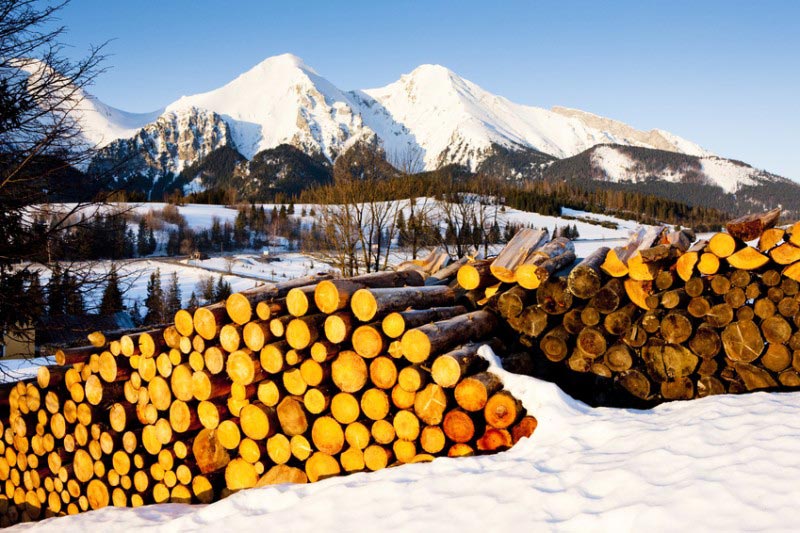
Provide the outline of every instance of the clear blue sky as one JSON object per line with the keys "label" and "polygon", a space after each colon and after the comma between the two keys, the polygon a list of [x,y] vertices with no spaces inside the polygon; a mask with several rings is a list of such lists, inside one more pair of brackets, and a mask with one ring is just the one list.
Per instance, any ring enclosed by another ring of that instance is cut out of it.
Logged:
{"label": "clear blue sky", "polygon": [[76,0],[60,15],[74,54],[85,51],[88,45],[114,39],[108,46],[110,70],[98,79],[92,91],[106,103],[131,111],[149,111],[164,106],[180,96],[217,88],[270,55],[292,52],[343,90],[383,86],[423,63],[439,63],[492,92],[521,103],[546,107],[562,104],[624,121],[640,129],[661,128],[688,138],[713,151],[800,181],[800,2],[786,1],[534,1],[484,2],[465,0],[448,2],[368,1],[269,1],[147,0],[134,1]]}

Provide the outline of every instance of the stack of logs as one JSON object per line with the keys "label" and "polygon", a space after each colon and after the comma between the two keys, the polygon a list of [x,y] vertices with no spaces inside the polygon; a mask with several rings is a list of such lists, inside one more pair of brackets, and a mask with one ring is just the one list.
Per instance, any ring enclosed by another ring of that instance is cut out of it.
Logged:
{"label": "stack of logs", "polygon": [[478,344],[469,343],[491,336],[499,323],[495,313],[485,310],[471,312],[456,303],[456,289],[436,283],[447,279],[447,273],[425,286],[425,274],[413,269],[340,279],[322,276],[232,295],[226,302],[176,314],[174,325],[108,340],[100,332],[90,335],[91,346],[57,351],[55,366],[41,367],[35,380],[15,384],[6,397],[9,416],[0,422],[0,526],[116,505],[131,506],[165,502],[211,502],[236,490],[276,483],[314,481],[342,473],[377,470],[397,464],[428,461],[439,455],[459,456],[503,450],[534,431],[536,424],[477,353]]}
{"label": "stack of logs", "polygon": [[743,217],[727,224],[727,231],[697,242],[692,231],[670,231],[664,227],[652,227],[635,232],[623,247],[597,249],[563,276],[552,275],[575,260],[573,244],[561,238],[547,242],[546,232],[531,229],[520,231],[495,259],[476,261],[461,267],[457,278],[477,305],[496,309],[539,365],[557,365],[565,375],[594,375],[600,394],[622,391],[646,402],[694,398],[715,394],[800,386],[800,222],[784,229],[774,227],[781,212],[777,209],[767,213]]}

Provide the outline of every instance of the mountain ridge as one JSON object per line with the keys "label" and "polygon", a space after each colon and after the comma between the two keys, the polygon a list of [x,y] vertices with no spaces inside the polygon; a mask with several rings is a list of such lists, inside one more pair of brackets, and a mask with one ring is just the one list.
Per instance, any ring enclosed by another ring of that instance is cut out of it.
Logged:
{"label": "mountain ridge", "polygon": [[[583,112],[578,116],[570,116],[559,108],[552,110],[519,104],[489,92],[440,65],[424,64],[385,86],[372,89],[342,91],[295,55],[284,54],[266,59],[217,89],[182,97],[162,108],[164,113],[196,108],[218,114],[228,123],[234,145],[246,157],[251,158],[257,152],[283,144],[291,144],[311,154],[322,154],[331,161],[356,142],[378,139],[389,154],[411,151],[419,152],[426,171],[448,164],[459,164],[473,170],[486,158],[493,144],[510,148],[529,148],[559,158],[572,156],[596,144],[607,143],[629,144],[692,153],[708,153],[694,143],[674,135],[640,131],[624,123]],[[601,128],[609,124],[615,126],[607,131]],[[603,120],[592,122],[590,116]]]}

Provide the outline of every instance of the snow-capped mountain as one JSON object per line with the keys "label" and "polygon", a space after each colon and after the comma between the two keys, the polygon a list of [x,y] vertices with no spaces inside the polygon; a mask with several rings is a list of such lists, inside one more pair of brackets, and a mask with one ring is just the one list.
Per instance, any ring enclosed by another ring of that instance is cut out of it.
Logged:
{"label": "snow-capped mountain", "polygon": [[[433,170],[449,163],[508,179],[530,179],[559,173],[562,168],[580,168],[595,180],[642,186],[655,180],[669,188],[669,184],[701,184],[733,197],[743,191],[751,198],[756,190],[770,190],[758,201],[765,202],[777,194],[800,193],[800,185],[743,164],[718,157],[693,142],[662,130],[641,131],[621,122],[578,110],[559,107],[548,109],[518,104],[495,95],[439,65],[423,65],[383,88],[342,91],[292,54],[270,57],[217,90],[183,97],[156,112],[134,115],[110,107],[88,96],[78,110],[88,140],[104,147],[92,167],[116,174],[119,185],[134,182],[151,194],[167,186],[187,186],[172,179],[185,168],[196,166],[210,153],[223,147],[232,148],[249,160],[266,151],[288,144],[315,160],[324,159],[331,163],[357,142],[378,141],[391,159],[403,160],[413,153],[421,162],[416,170]],[[666,157],[655,153],[692,158],[690,163],[662,165]],[[579,164],[558,165],[559,161],[578,158]],[[248,163],[240,167],[240,174],[249,176]],[[669,193],[676,199],[684,193]],[[651,165],[654,156],[660,164]]]}
{"label": "snow-capped mountain", "polygon": [[230,125],[234,142],[238,150],[249,159],[260,151],[284,144],[291,144],[309,153],[323,154],[333,160],[345,147],[359,139],[369,138],[374,134],[365,127],[360,115],[345,94],[293,55],[285,54],[267,59],[221,88],[205,93],[183,97],[166,107],[166,111],[177,111],[189,108],[199,108],[217,113]]}
{"label": "snow-capped mountain", "polygon": [[[578,111],[558,109],[550,110],[517,104],[488,92],[439,65],[424,65],[385,87],[360,91],[342,91],[290,53],[267,59],[219,89],[181,98],[165,107],[167,113],[196,108],[218,114],[228,125],[234,145],[248,160],[260,151],[283,144],[293,145],[310,154],[322,154],[331,161],[356,141],[377,137],[389,154],[415,150],[422,155],[425,168],[429,170],[445,164],[460,164],[474,170],[496,145],[512,149],[532,149],[559,158],[571,156],[597,144],[614,143],[672,150],[695,155],[708,154],[702,148],[679,137],[661,131],[642,132],[622,123]],[[93,131],[92,138],[103,144],[122,138],[132,137],[142,121],[153,120],[154,114],[129,115],[91,100],[97,111],[86,115],[87,130]],[[182,161],[185,166],[195,161]]]}
{"label": "snow-capped mountain", "polygon": [[554,161],[541,165],[536,177],[553,181],[577,182],[587,186],[631,190],[675,200],[689,205],[713,207],[731,213],[737,213],[780,206],[790,215],[800,214],[800,185],[792,180],[758,169],[741,162],[712,155],[693,155],[649,148],[608,144],[595,146],[575,156]]}

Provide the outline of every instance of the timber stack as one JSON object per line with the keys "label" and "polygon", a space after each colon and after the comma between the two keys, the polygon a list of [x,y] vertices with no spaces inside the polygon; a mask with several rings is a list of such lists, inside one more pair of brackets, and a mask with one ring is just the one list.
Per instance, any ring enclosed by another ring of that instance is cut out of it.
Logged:
{"label": "timber stack", "polygon": [[[460,268],[457,279],[479,307],[493,308],[531,356],[533,366],[558,367],[557,383],[583,375],[592,378],[598,404],[610,393],[620,393],[648,403],[767,389],[791,389],[800,385],[800,222],[785,228],[775,227],[781,212],[777,209],[767,213],[742,217],[727,224],[727,230],[697,242],[689,230],[670,231],[665,227],[642,228],[634,232],[626,244],[613,249],[598,248],[562,276],[552,275],[575,260],[571,242],[555,239],[549,242],[536,230],[521,231],[494,260],[475,261]],[[589,381],[581,380],[584,389]]]}
{"label": "timber stack", "polygon": [[5,396],[9,416],[0,422],[0,526],[112,506],[135,506],[163,502],[208,503],[241,489],[285,482],[303,483],[352,472],[378,470],[389,466],[504,450],[534,431],[537,422],[487,369],[488,363],[478,355],[478,342],[494,335],[499,318],[489,310],[470,311],[456,303],[457,291],[440,280],[426,286],[425,279],[445,263],[439,258],[406,270],[376,273],[345,279],[320,276],[234,294],[226,302],[176,313],[173,325],[109,340],[100,332],[90,335],[90,345],[56,352],[57,365],[40,368],[36,379],[16,383]]}

